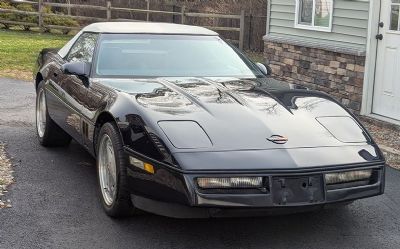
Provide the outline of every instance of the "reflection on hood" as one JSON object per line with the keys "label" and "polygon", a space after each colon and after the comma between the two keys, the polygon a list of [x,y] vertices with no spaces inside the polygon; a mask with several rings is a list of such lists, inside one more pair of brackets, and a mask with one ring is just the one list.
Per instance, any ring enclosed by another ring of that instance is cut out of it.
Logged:
{"label": "reflection on hood", "polygon": [[134,79],[100,79],[101,83],[116,89],[130,94],[135,97],[138,103],[144,107],[159,112],[168,113],[174,115],[192,113],[206,110],[210,112],[219,105],[223,104],[225,106],[229,105],[233,107],[237,105],[245,106],[252,110],[272,115],[296,109],[300,106],[303,108],[311,108],[313,101],[323,102],[325,100],[317,97],[317,100],[306,99],[307,103],[300,102],[298,95],[291,93],[285,93],[295,89],[300,89],[295,85],[286,83],[270,78],[243,79],[223,77],[199,78],[194,77],[188,78],[180,77],[170,78]]}
{"label": "reflection on hood", "polygon": [[137,94],[136,97],[138,103],[147,108],[154,109],[152,110],[163,112],[171,112],[171,114],[185,113],[197,110],[193,103],[182,95],[165,87],[161,87],[163,88],[158,88],[154,89],[152,93],[147,93]]}

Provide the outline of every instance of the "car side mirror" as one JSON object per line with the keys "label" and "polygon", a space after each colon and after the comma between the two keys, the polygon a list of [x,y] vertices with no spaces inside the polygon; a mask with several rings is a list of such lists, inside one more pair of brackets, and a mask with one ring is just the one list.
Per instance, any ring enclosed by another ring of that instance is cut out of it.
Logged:
{"label": "car side mirror", "polygon": [[257,67],[260,69],[263,74],[267,76],[272,74],[272,69],[267,65],[260,63],[256,63]]}
{"label": "car side mirror", "polygon": [[83,77],[88,78],[90,73],[90,63],[84,62],[70,62],[62,65],[62,71],[64,74],[71,75],[75,75],[79,77]]}

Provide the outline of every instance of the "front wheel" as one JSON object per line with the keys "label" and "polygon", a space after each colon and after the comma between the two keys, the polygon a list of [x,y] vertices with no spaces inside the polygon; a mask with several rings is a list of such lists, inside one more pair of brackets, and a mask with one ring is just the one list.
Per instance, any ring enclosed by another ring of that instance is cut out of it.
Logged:
{"label": "front wheel", "polygon": [[43,81],[38,84],[36,103],[36,122],[37,134],[40,144],[44,146],[65,146],[69,144],[71,140],[71,137],[55,123],[50,117],[48,113],[47,106],[46,96],[44,88],[44,83]]}
{"label": "front wheel", "polygon": [[130,194],[127,187],[127,174],[126,169],[128,161],[127,156],[123,150],[122,141],[119,135],[116,125],[112,123],[105,123],[102,127],[99,133],[97,144],[97,156],[96,161],[97,167],[98,183],[101,201],[106,214],[112,217],[120,217],[134,214],[136,210],[133,205],[130,198]]}

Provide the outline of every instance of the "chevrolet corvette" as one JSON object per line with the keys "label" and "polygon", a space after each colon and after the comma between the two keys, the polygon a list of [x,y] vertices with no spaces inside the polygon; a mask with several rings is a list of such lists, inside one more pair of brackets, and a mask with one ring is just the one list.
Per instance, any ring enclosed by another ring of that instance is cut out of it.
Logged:
{"label": "chevrolet corvette", "polygon": [[43,49],[38,57],[34,73],[36,94],[36,118],[37,136],[42,146],[67,146],[72,139],[83,146],[96,160],[99,197],[105,212],[112,217],[131,215],[143,210],[161,215],[180,218],[261,215],[317,210],[326,207],[350,203],[355,200],[382,194],[384,190],[385,159],[372,137],[355,116],[340,103],[327,94],[273,78],[268,65],[253,62],[244,54],[213,31],[200,27],[172,24],[132,22],[94,23],[84,28],[61,49]]}

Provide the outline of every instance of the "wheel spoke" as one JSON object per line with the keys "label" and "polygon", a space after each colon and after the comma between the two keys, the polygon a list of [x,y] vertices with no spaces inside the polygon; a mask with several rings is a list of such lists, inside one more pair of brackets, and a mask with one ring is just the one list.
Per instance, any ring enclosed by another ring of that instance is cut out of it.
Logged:
{"label": "wheel spoke", "polygon": [[41,100],[42,104],[41,108],[42,122],[45,120],[45,116],[46,108],[45,102],[44,93],[42,93],[43,98],[42,96]]}
{"label": "wheel spoke", "polygon": [[110,172],[112,175],[115,180],[116,178],[116,172],[115,159],[113,147],[111,141],[112,140],[108,140],[107,145],[107,149],[108,165]]}
{"label": "wheel spoke", "polygon": [[109,174],[108,181],[109,185],[108,183],[108,189],[109,193],[113,199],[114,197],[114,180],[111,174]]}
{"label": "wheel spoke", "polygon": [[46,112],[47,114],[46,106],[46,102],[44,90],[41,89],[38,93],[37,99],[36,110],[36,123],[38,134],[41,137],[43,137],[45,132],[46,122]]}
{"label": "wheel spoke", "polygon": [[107,205],[111,205],[113,203],[116,193],[116,186],[117,182],[116,171],[116,164],[114,152],[112,142],[108,135],[104,135],[100,140],[99,157],[99,176],[100,182],[103,198]]}

